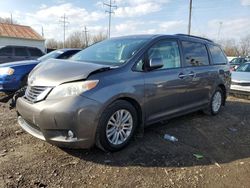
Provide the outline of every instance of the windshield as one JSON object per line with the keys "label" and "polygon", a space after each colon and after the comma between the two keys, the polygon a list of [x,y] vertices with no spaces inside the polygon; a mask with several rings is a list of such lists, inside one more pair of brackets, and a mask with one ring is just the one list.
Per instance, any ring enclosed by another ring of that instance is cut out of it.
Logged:
{"label": "windshield", "polygon": [[231,60],[230,63],[233,64],[239,64],[240,62],[240,58],[235,58]]}
{"label": "windshield", "polygon": [[64,53],[64,52],[60,50],[57,50],[53,51],[37,59],[40,61],[44,61],[48,59],[55,58],[56,58],[63,53]]}
{"label": "windshield", "polygon": [[124,63],[134,55],[148,40],[148,38],[116,38],[114,39],[105,40],[103,41],[95,44],[83,50],[70,58],[71,59],[77,61],[82,61],[95,63],[100,64],[116,65],[120,65]]}
{"label": "windshield", "polygon": [[238,72],[250,72],[250,63],[245,63],[247,64],[244,64],[240,66],[235,70]]}

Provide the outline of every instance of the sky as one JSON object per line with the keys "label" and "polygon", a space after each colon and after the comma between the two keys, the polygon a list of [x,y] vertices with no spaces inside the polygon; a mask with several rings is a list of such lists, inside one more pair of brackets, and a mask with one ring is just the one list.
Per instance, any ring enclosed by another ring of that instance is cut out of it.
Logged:
{"label": "sky", "polygon": [[[108,14],[104,11],[108,9],[102,4],[110,0],[20,0],[0,0],[0,17],[10,17],[11,12],[14,20],[23,25],[28,25],[35,29],[38,33],[42,33],[42,26],[44,31],[44,37],[47,39],[53,38],[57,40],[63,40],[63,27],[60,21],[62,16],[65,14],[68,22],[66,29],[66,37],[75,31],[83,31],[85,25],[90,34],[95,34],[100,32],[107,33],[108,25]],[[111,37],[135,34],[164,34],[187,33],[189,6],[189,0],[115,0],[111,1],[118,7],[114,9],[114,14],[112,14],[111,29]],[[216,40],[233,38],[238,39],[250,34],[250,0],[193,0],[192,23],[191,34],[196,35],[205,36]]]}

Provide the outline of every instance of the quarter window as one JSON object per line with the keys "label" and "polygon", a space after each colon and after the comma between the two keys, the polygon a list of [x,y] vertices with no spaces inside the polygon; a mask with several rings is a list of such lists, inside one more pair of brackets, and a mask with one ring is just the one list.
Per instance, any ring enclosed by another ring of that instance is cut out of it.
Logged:
{"label": "quarter window", "polygon": [[30,55],[33,57],[39,57],[43,55],[43,54],[39,49],[33,48],[29,48]]}
{"label": "quarter window", "polygon": [[212,45],[208,45],[211,55],[213,62],[213,64],[226,64],[227,62],[227,60],[224,54],[220,48],[216,46]]}
{"label": "quarter window", "polygon": [[193,42],[183,41],[182,43],[184,56],[185,60],[185,65],[186,67],[195,66],[200,66],[209,65],[209,62],[207,50],[204,44]]}

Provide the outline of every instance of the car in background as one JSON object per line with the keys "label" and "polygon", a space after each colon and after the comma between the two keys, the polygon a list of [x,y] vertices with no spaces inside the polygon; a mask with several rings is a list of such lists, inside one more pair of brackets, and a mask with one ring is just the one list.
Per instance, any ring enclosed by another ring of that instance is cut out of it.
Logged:
{"label": "car in background", "polygon": [[57,59],[67,59],[78,52],[82,50],[80,49],[69,48],[67,49],[62,49],[53,51],[35,60],[30,60],[13,62],[9,63],[0,64],[0,92],[7,94],[7,95],[16,91],[25,85],[26,85],[28,75],[33,68],[38,64],[52,58]]}
{"label": "car in background", "polygon": [[250,61],[250,58],[248,57],[236,57],[238,58],[233,58],[230,62],[230,68],[233,72],[234,71],[242,64],[246,63],[246,62]]}
{"label": "car in background", "polygon": [[231,87],[230,93],[243,94],[250,95],[250,61],[239,66],[236,70],[237,71],[232,72],[232,76]]}
{"label": "car in background", "polygon": [[13,46],[9,45],[11,46],[4,46],[0,47],[0,64],[4,63],[17,61],[28,60],[36,59],[44,55],[44,53],[39,49],[34,47],[20,46]]}

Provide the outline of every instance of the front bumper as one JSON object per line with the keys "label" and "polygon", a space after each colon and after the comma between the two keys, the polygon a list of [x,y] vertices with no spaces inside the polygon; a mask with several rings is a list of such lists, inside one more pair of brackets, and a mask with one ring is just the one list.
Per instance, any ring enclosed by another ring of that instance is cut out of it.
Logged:
{"label": "front bumper", "polygon": [[[75,148],[89,148],[94,145],[95,141],[95,136],[96,130],[98,123],[99,112],[101,108],[101,104],[91,99],[86,98],[81,96],[75,97],[70,97],[60,100],[46,100],[36,103],[32,104],[27,101],[23,98],[19,98],[17,101],[18,121],[19,125],[27,132],[36,137],[42,140],[44,140],[52,144],[60,147]],[[68,133],[69,131],[73,132],[73,137],[69,137]]]}
{"label": "front bumper", "polygon": [[248,93],[250,96],[250,86],[248,86],[234,85],[232,84],[230,88],[230,92],[238,92],[236,91],[241,92]]}
{"label": "front bumper", "polygon": [[19,89],[21,84],[21,76],[19,75],[12,75],[10,76],[0,76],[0,92],[6,92],[6,93],[8,92],[15,91]]}

